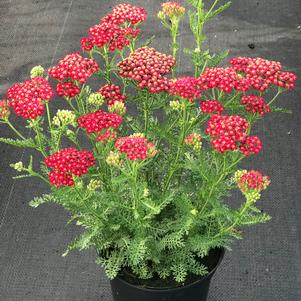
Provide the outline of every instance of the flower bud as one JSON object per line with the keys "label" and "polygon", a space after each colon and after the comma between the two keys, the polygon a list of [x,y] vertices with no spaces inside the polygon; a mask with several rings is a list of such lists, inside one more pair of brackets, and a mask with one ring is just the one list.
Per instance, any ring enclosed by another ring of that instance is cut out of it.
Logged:
{"label": "flower bud", "polygon": [[106,163],[109,165],[116,167],[120,167],[122,163],[121,159],[120,158],[119,154],[111,151],[106,159]]}
{"label": "flower bud", "polygon": [[10,111],[8,105],[7,106],[7,101],[4,99],[0,101],[0,119],[5,119],[7,120],[10,115]]}
{"label": "flower bud", "polygon": [[38,76],[41,77],[43,76],[45,70],[42,66],[38,65],[38,66],[33,67],[30,72],[31,78],[38,77]]}
{"label": "flower bud", "polygon": [[14,164],[10,164],[11,167],[19,172],[23,171],[24,169],[23,162],[20,161]]}
{"label": "flower bud", "polygon": [[97,189],[101,187],[101,182],[100,180],[92,179],[87,186],[87,189],[91,191],[95,191]]}
{"label": "flower bud", "polygon": [[88,102],[89,104],[94,106],[96,107],[100,107],[104,102],[104,96],[103,98],[102,94],[98,93],[94,93],[90,94],[90,95],[88,99]]}
{"label": "flower bud", "polygon": [[122,115],[126,112],[126,108],[124,103],[119,101],[115,101],[113,104],[108,106],[108,108],[109,112],[114,113],[118,113],[116,114]]}
{"label": "flower bud", "polygon": [[75,115],[72,111],[68,110],[58,110],[56,116],[53,117],[53,121],[52,122],[55,126],[59,127],[62,125],[70,125],[68,124],[74,125],[75,123]]}

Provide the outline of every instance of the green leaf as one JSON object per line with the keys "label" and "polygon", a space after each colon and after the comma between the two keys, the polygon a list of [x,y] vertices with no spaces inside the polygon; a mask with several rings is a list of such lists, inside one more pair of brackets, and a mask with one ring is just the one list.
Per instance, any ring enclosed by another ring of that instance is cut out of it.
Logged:
{"label": "green leaf", "polygon": [[5,138],[1,137],[0,140],[0,142],[4,143],[18,147],[23,148],[36,148],[36,145],[34,141],[30,138],[22,140],[18,139]]}
{"label": "green leaf", "polygon": [[221,6],[217,9],[210,12],[206,14],[205,18],[208,20],[208,19],[212,18],[217,15],[221,13],[225,10],[229,8],[231,4],[231,1],[230,1],[225,4]]}
{"label": "green leaf", "polygon": [[41,205],[42,204],[49,203],[51,202],[58,203],[58,200],[51,194],[45,194],[39,197],[36,197],[31,201],[29,203],[30,206],[34,208],[35,208]]}
{"label": "green leaf", "polygon": [[128,256],[131,263],[131,264],[136,265],[140,264],[144,259],[147,250],[146,243],[146,239],[143,239],[139,240],[135,240],[130,243],[129,248],[129,254]]}

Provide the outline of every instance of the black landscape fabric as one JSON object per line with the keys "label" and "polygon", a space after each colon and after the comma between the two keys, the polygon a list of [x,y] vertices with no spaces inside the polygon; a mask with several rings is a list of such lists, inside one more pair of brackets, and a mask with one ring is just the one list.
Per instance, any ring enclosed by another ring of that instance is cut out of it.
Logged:
{"label": "black landscape fabric", "polygon": [[[257,125],[255,132],[263,141],[264,151],[247,162],[244,167],[258,169],[271,177],[272,184],[264,194],[259,206],[273,217],[271,222],[246,229],[243,240],[235,243],[232,252],[228,252],[212,283],[209,301],[301,301],[301,207],[300,192],[301,176],[301,87],[299,82],[295,90],[282,96],[278,104],[286,106],[293,111],[293,115],[283,114],[267,116]],[[0,301],[41,301],[112,300],[109,283],[100,267],[94,263],[96,256],[95,251],[74,252],[65,258],[61,256],[67,245],[81,230],[73,225],[66,226],[68,215],[63,209],[53,205],[47,205],[34,209],[28,206],[28,201],[48,190],[43,183],[33,180],[24,180],[17,182],[12,179],[14,172],[8,165],[21,160],[28,160],[30,152],[0,144],[0,197]],[[58,59],[68,53],[79,49],[79,39],[85,35],[88,28],[96,23],[114,5],[122,1],[87,0],[1,0],[0,5],[0,87],[2,96],[11,84],[25,80],[33,66],[42,64],[46,68],[57,63]],[[299,0],[234,0],[232,7],[207,26],[208,39],[203,46],[215,51],[230,49],[230,56],[258,56],[281,61],[286,68],[301,77],[301,5]],[[168,52],[168,32],[161,27],[156,17],[161,1],[156,0],[128,1],[127,2],[145,7],[149,14],[148,22],[143,28],[146,37],[157,35],[154,47],[163,52]],[[183,22],[181,41],[185,46],[192,42],[187,22]],[[192,70],[183,54],[179,60],[181,75],[188,75]],[[8,137],[11,133],[1,125],[1,136]],[[59,107],[61,100],[53,100],[53,107]],[[18,118],[18,125],[22,127],[22,118]]]}

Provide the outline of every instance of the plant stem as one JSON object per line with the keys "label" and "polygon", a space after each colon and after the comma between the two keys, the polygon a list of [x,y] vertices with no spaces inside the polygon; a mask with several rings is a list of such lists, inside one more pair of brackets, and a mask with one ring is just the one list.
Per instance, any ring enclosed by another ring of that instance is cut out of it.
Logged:
{"label": "plant stem", "polygon": [[21,139],[25,140],[26,138],[12,125],[8,119],[6,122],[9,126]]}
{"label": "plant stem", "polygon": [[48,102],[46,102],[46,108],[48,121],[50,133],[51,133],[52,130],[52,126],[50,112]]}
{"label": "plant stem", "polygon": [[276,94],[273,99],[269,102],[268,103],[267,105],[270,106],[277,98],[283,91],[280,89],[279,88]]}

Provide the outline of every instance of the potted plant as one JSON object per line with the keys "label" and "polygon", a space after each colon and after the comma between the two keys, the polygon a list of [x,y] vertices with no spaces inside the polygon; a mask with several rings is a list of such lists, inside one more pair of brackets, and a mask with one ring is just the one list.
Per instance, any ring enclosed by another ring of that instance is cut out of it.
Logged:
{"label": "potted plant", "polygon": [[[114,301],[133,300],[206,300],[211,279],[223,257],[225,249],[229,249],[232,241],[242,237],[241,229],[245,226],[269,221],[270,217],[255,206],[271,181],[258,170],[241,170],[237,167],[241,161],[260,152],[262,148],[260,138],[251,134],[252,125],[270,112],[287,112],[284,108],[275,107],[274,102],[280,94],[294,87],[296,76],[283,70],[281,63],[260,58],[233,57],[227,66],[219,66],[229,53],[212,54],[200,48],[205,38],[203,30],[206,23],[229,6],[229,2],[221,6],[217,0],[206,10],[202,0],[187,0],[189,24],[196,43],[183,51],[193,62],[194,75],[179,78],[176,61],[178,52],[184,50],[178,39],[180,24],[187,10],[176,2],[164,2],[157,15],[171,37],[171,55],[161,53],[150,46],[151,41],[142,41],[140,26],[147,18],[146,9],[126,4],[119,4],[96,25],[89,28],[89,35],[81,39],[81,47],[85,54],[69,53],[46,72],[40,65],[31,69],[31,78],[10,87],[0,105],[1,123],[11,127],[15,138],[0,138],[1,142],[37,151],[41,156],[30,157],[29,162],[18,162],[10,165],[20,173],[16,178],[38,177],[52,188],[49,193],[35,198],[29,204],[34,207],[49,202],[60,204],[72,214],[71,221],[83,227],[83,233],[70,244],[64,255],[74,249],[96,248],[97,260],[111,281]],[[236,187],[242,192],[244,200],[239,208],[232,208],[226,199]],[[15,118],[11,113],[24,118],[30,131],[29,135],[20,132],[13,124]],[[49,107],[55,94],[53,84],[62,104],[71,107],[53,112]],[[93,91],[89,84],[92,75],[96,80],[97,89]]]}

